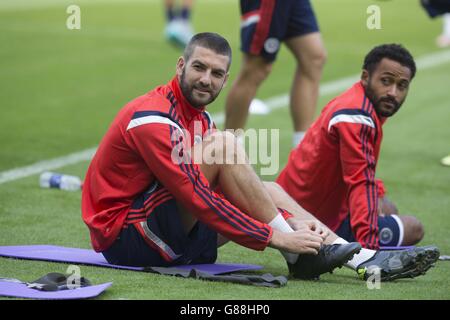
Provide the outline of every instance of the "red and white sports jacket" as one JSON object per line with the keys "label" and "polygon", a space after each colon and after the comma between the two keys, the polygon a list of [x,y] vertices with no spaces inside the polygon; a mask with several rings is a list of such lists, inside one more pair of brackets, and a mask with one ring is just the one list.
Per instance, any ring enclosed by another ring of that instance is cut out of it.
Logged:
{"label": "red and white sports jacket", "polygon": [[[153,207],[173,197],[200,220],[225,237],[242,245],[257,250],[264,250],[272,236],[271,227],[254,219],[234,206],[221,195],[211,190],[209,183],[196,164],[172,161],[173,150],[182,154],[183,150],[175,148],[185,144],[179,144],[185,135],[180,132],[184,129],[190,133],[191,145],[194,145],[194,124],[200,122],[202,134],[215,126],[206,111],[192,107],[183,96],[176,77],[166,85],[160,86],[128,103],[118,114],[100,144],[87,172],[82,193],[82,218],[89,228],[93,247],[97,252],[106,250],[116,239],[124,225],[133,200],[147,189],[156,180],[165,187],[146,206],[146,215],[151,214]],[[177,142],[172,138],[176,132]]]}
{"label": "red and white sports jacket", "polygon": [[381,182],[375,180],[375,171],[382,138],[382,125],[385,120],[377,115],[372,104],[365,94],[362,84],[358,82],[343,94],[329,102],[322,112],[320,116],[308,130],[304,139],[297,148],[291,152],[287,165],[276,180],[300,205],[313,214],[335,232],[346,217],[350,212],[350,222],[357,241],[367,248],[378,249],[378,227],[377,223],[378,211],[378,199],[380,195],[378,188],[383,186]]}

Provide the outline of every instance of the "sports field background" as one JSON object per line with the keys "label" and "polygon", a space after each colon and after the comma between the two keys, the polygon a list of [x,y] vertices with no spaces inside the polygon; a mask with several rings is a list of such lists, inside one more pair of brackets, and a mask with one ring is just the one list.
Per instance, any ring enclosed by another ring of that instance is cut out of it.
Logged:
{"label": "sports field background", "polygon": [[[12,1],[0,0],[0,173],[96,146],[117,112],[126,102],[167,81],[173,76],[179,52],[163,39],[164,18],[161,1]],[[377,175],[385,181],[389,196],[404,214],[414,214],[423,222],[426,232],[422,245],[433,244],[439,246],[442,254],[450,255],[450,169],[440,165],[439,159],[450,153],[450,63],[449,59],[432,67],[417,72],[407,100],[398,114],[387,122],[384,128],[384,137]],[[357,278],[354,272],[345,269],[337,270],[334,275],[324,275],[319,282],[289,281],[288,286],[280,289],[270,289],[231,284],[205,282],[131,272],[81,266],[81,273],[95,284],[113,281],[113,285],[100,299],[405,299],[450,299],[450,262],[440,262],[423,277],[381,284],[381,290],[368,290],[365,283]],[[364,55],[376,44],[398,42],[406,46],[416,58],[450,51],[436,48],[434,40],[441,31],[441,20],[430,20],[415,0],[372,1],[364,0],[313,0],[328,54],[322,83],[330,82],[359,73]],[[0,245],[49,244],[85,248],[90,248],[88,231],[81,219],[80,206],[81,194],[39,188],[38,175],[0,184]],[[197,0],[193,17],[195,31],[215,31],[228,38],[235,52],[230,81],[235,78],[240,66],[239,39],[239,9],[237,0]],[[288,273],[280,253],[269,248],[262,254],[229,243],[219,251],[219,262],[251,263],[265,265],[264,271],[277,275]],[[67,265],[0,258],[0,277],[11,277],[31,281],[49,272],[65,272]],[[295,63],[284,47],[277,60],[272,74],[258,92],[260,100],[288,93]],[[281,149],[280,162],[285,165],[291,143],[291,123],[288,108],[280,108],[266,116],[252,116],[247,127],[264,128],[280,128]],[[66,8],[73,2],[81,7],[81,30],[67,30],[66,25]],[[367,7],[372,4],[380,5],[382,12],[382,30],[366,29]],[[84,177],[89,162],[85,161],[56,170]],[[208,110],[213,114],[223,112],[226,89]],[[318,111],[332,98],[334,94],[321,96]]]}

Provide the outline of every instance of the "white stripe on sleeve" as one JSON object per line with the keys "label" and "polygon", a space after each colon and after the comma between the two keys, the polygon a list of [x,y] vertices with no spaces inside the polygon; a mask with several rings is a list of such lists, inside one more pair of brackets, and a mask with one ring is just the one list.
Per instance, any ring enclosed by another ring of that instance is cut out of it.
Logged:
{"label": "white stripe on sleeve", "polygon": [[131,120],[127,128],[127,131],[133,128],[143,125],[153,123],[158,123],[167,124],[175,127],[182,131],[178,124],[168,118],[156,115],[149,115],[151,116],[146,116],[134,119]]}
{"label": "white stripe on sleeve", "polygon": [[353,123],[367,125],[375,129],[375,125],[373,121],[370,117],[362,115],[356,115],[338,114],[331,119],[328,126],[328,132],[332,126],[338,123],[345,122],[349,123]]}

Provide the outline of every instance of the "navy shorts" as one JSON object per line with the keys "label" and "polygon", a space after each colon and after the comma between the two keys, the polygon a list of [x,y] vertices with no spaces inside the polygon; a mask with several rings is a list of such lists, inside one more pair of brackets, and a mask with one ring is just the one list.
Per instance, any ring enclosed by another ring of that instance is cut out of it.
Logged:
{"label": "navy shorts", "polygon": [[319,31],[318,25],[310,0],[240,0],[241,12],[241,51],[249,54],[261,56],[270,62],[274,61],[279,50],[281,42],[287,39]]}
{"label": "navy shorts", "polygon": [[[379,239],[379,246],[390,246],[394,247],[402,245],[403,237],[403,225],[399,217],[395,215],[389,215],[391,216],[378,217]],[[356,241],[353,233],[351,229],[349,215],[342,223],[336,232],[337,235],[346,240],[350,242]]]}
{"label": "navy shorts", "polygon": [[[217,258],[217,233],[199,221],[195,225],[189,234],[185,233],[181,221],[178,207],[174,197],[155,206],[145,220],[127,224],[111,247],[102,253],[109,263],[118,265],[135,266],[171,266],[189,264],[214,263]],[[142,208],[145,202],[161,188],[157,188],[151,192],[148,192],[140,196],[133,204],[132,209]]]}

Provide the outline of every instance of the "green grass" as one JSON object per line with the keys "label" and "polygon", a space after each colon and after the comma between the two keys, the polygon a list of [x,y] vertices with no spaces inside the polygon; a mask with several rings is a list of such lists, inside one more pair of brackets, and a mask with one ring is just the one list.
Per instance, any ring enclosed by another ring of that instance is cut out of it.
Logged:
{"label": "green grass", "polygon": [[[163,15],[159,1],[113,2],[81,1],[82,30],[70,31],[65,28],[66,4],[36,6],[26,10],[5,9],[5,1],[0,1],[0,109],[0,172],[96,146],[117,112],[126,102],[171,78],[179,52],[163,40]],[[402,213],[415,215],[425,224],[426,234],[422,244],[437,244],[444,254],[450,254],[449,232],[450,228],[450,170],[439,165],[439,159],[450,152],[450,94],[448,89],[450,62],[427,70],[419,70],[406,103],[400,112],[385,125],[383,145],[377,173],[385,182],[390,198],[395,201]],[[382,284],[381,290],[368,290],[352,271],[341,269],[330,275],[323,275],[320,282],[289,281],[288,287],[271,289],[158,276],[149,274],[81,266],[82,275],[97,283],[113,281],[113,285],[99,299],[428,299],[450,299],[450,266],[448,262],[439,262],[425,277]],[[435,52],[434,39],[440,32],[441,22],[429,20],[417,3],[406,0],[375,2],[382,7],[382,30],[369,31],[366,27],[366,8],[373,1],[361,0],[340,0],[338,8],[335,0],[314,0],[314,4],[328,52],[328,58],[323,77],[324,83],[358,73],[364,56],[373,45],[383,42],[401,42],[417,57]],[[0,185],[0,245],[46,244],[90,248],[89,234],[81,219],[79,194],[39,188],[37,175]],[[197,31],[217,31],[229,39],[234,51],[231,82],[239,69],[239,12],[237,1],[199,1],[194,11],[194,26]],[[219,250],[219,262],[264,264],[264,273],[285,274],[287,269],[279,253],[271,249],[258,253],[231,243]],[[51,263],[13,260],[0,258],[0,276],[31,280],[51,271],[64,272],[68,265]],[[258,95],[262,99],[288,92],[295,62],[283,47],[270,77],[259,90]],[[253,116],[247,126],[258,128],[281,128],[280,164],[285,165],[291,142],[291,123],[288,108],[278,109],[268,117]],[[88,161],[57,170],[66,173],[84,176]],[[215,113],[222,111],[228,87],[209,110]],[[321,96],[318,112],[333,96]]]}

